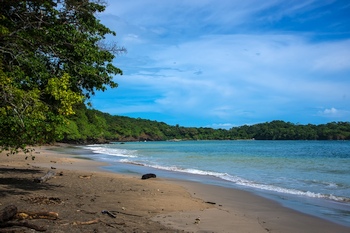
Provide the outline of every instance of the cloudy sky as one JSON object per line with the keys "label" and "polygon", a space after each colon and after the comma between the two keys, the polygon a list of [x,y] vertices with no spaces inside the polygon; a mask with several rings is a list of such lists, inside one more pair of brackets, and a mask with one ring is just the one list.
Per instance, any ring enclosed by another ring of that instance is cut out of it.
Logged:
{"label": "cloudy sky", "polygon": [[124,75],[114,77],[120,87],[96,94],[92,101],[94,108],[112,114],[155,120],[173,125],[222,128],[280,120],[303,124],[319,124],[335,121],[350,121],[350,2],[345,0],[294,0],[288,1],[280,0],[109,0],[106,11],[98,16],[102,22],[117,33],[117,37],[108,37],[107,39],[127,48],[127,53],[116,57],[114,64],[123,70]]}

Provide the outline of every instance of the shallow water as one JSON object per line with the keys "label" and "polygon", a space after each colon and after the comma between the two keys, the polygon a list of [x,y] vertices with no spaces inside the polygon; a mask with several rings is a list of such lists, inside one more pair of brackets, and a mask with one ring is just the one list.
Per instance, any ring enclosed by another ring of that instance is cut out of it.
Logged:
{"label": "shallow water", "polygon": [[350,226],[350,141],[260,141],[252,140],[250,141],[191,141],[169,142],[135,142],[123,144],[119,143],[99,145],[91,145],[83,148],[95,152],[87,156],[93,159],[107,162],[111,165],[106,168],[111,171],[126,173],[141,173],[152,171],[163,176],[192,180],[204,183],[244,189],[275,200],[288,207],[348,226]]}

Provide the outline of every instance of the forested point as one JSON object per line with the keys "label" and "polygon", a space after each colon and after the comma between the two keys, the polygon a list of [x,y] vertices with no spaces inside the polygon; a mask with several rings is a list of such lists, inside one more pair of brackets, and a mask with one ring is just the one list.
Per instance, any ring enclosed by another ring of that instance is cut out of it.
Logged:
{"label": "forested point", "polygon": [[350,122],[333,122],[325,124],[316,125],[310,124],[304,125],[291,123],[278,120],[252,125],[245,125],[228,129],[215,129],[207,127],[192,127],[172,126],[162,122],[153,121],[144,119],[121,116],[115,116],[96,110],[86,108],[83,104],[75,109],[76,114],[69,117],[68,122],[60,127],[60,142],[84,144],[85,143],[97,143],[135,141],[192,140],[238,140],[242,139],[247,140],[344,140],[350,140]]}

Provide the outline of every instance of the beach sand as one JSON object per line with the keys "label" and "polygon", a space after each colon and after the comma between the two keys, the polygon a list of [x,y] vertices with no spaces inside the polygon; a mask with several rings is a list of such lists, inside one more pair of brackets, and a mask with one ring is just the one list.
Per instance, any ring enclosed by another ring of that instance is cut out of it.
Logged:
{"label": "beach sand", "polygon": [[[55,146],[39,147],[33,152],[34,160],[22,154],[8,156],[4,153],[0,154],[0,210],[11,204],[16,206],[19,211],[32,212],[58,212],[58,219],[53,220],[43,219],[25,220],[30,223],[44,228],[48,232],[168,232],[249,232],[253,233],[274,232],[288,233],[303,232],[314,233],[327,232],[350,232],[350,228],[297,212],[281,206],[274,202],[247,192],[243,191],[185,181],[164,179],[160,177],[145,180],[141,180],[141,175],[130,176],[103,171],[99,168],[107,164],[85,159],[80,159],[73,155],[56,152],[50,149],[68,146],[63,144],[59,144]],[[31,229],[23,227],[12,227],[8,228],[0,228],[0,232],[36,232]],[[54,171],[57,175],[43,183],[33,182],[35,178],[44,176],[49,170]],[[117,218],[101,213],[105,210],[110,211]]]}

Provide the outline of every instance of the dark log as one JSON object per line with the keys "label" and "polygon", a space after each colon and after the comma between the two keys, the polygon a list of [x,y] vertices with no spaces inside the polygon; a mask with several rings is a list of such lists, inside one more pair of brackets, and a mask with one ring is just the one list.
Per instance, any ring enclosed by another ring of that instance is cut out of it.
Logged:
{"label": "dark log", "polygon": [[16,215],[17,211],[17,207],[13,205],[8,205],[10,206],[7,206],[3,209],[0,211],[0,223],[2,223],[10,220]]}
{"label": "dark log", "polygon": [[217,203],[214,202],[208,201],[204,203],[215,205]]}
{"label": "dark log", "polygon": [[141,179],[147,179],[152,178],[156,178],[156,175],[152,173],[147,173],[149,174],[144,174]]}
{"label": "dark log", "polygon": [[54,177],[56,173],[52,171],[48,171],[44,176],[37,178],[34,179],[34,182],[38,183],[42,183],[45,182],[50,179]]}

